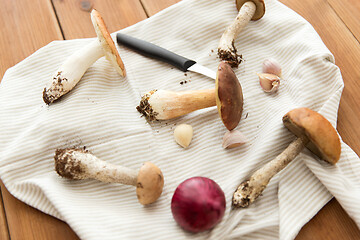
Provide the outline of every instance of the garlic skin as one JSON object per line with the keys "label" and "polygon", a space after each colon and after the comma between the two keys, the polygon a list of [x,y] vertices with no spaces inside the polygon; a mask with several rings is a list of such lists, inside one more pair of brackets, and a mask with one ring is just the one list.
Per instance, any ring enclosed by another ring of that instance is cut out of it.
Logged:
{"label": "garlic skin", "polygon": [[258,75],[261,88],[262,86],[263,91],[269,93],[273,93],[277,91],[280,85],[280,77],[277,76],[277,75],[265,73],[258,73]]}
{"label": "garlic skin", "polygon": [[241,146],[247,142],[247,140],[246,138],[240,131],[236,130],[230,130],[232,131],[228,131],[224,134],[222,146],[223,148],[228,149],[237,147]]}
{"label": "garlic skin", "polygon": [[272,58],[268,58],[270,59],[266,59],[262,64],[262,72],[265,73],[273,74],[278,76],[281,77],[282,71],[280,64],[274,59]]}
{"label": "garlic skin", "polygon": [[177,143],[184,148],[188,147],[190,145],[193,135],[193,129],[191,125],[185,124],[181,124],[177,126],[174,131],[174,138]]}

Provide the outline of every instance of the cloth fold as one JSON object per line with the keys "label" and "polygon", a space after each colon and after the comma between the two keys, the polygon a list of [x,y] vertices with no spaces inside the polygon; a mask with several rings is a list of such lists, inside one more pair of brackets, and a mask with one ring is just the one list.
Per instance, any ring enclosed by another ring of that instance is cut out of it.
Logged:
{"label": "cloth fold", "polygon": [[[343,84],[340,71],[334,63],[334,58],[310,24],[294,12],[276,0],[266,0],[266,15],[258,21],[250,22],[236,40],[235,45],[245,60],[235,71],[243,88],[244,98],[244,108],[242,120],[237,128],[245,134],[249,141],[241,147],[227,150],[221,148],[222,137],[226,130],[219,118],[215,107],[201,110],[173,120],[149,123],[135,110],[142,94],[153,89],[162,89],[178,91],[214,88],[214,81],[194,73],[184,73],[164,63],[144,57],[122,46],[117,46],[129,75],[122,79],[104,58],[99,59],[85,74],[76,87],[58,102],[48,106],[42,101],[42,89],[60,64],[73,52],[94,39],[82,39],[52,42],[10,69],[5,74],[0,85],[0,177],[11,194],[30,205],[67,222],[82,239],[293,239],[304,224],[308,221],[334,196],[360,227],[360,178],[356,175],[360,169],[360,158],[343,142],[341,159],[335,167],[320,161],[306,149],[285,169],[273,178],[261,197],[247,209],[231,209],[231,197],[237,186],[257,169],[283,151],[295,137],[282,125],[282,116],[291,109],[298,107],[307,107],[320,112],[335,126]],[[183,0],[148,19],[119,31],[151,42],[194,60],[215,70],[219,62],[216,54],[218,42],[225,28],[235,17],[237,13],[233,0]],[[53,156],[56,148],[85,147],[100,159],[135,169],[139,168],[144,161],[151,161],[162,169],[165,180],[164,192],[157,202],[145,207],[139,204],[133,187],[116,184],[107,184],[91,180],[72,181],[60,178],[54,171]],[[227,205],[224,218],[213,230],[197,234],[191,234],[182,230],[172,218],[170,207],[171,197],[177,186],[186,179],[195,176],[204,176],[215,180],[225,192]],[[261,62],[270,57],[277,59],[283,68],[283,79],[277,94],[267,94],[262,91],[255,72],[261,72]],[[193,140],[188,149],[181,149],[173,139],[174,126],[181,123],[191,124],[195,130]]]}

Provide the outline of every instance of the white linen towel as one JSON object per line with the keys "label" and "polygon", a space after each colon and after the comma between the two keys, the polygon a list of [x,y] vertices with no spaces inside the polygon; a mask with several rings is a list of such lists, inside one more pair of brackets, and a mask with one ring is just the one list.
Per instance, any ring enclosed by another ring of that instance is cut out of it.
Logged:
{"label": "white linen towel", "polygon": [[[320,161],[306,149],[285,169],[273,178],[261,197],[247,209],[231,209],[231,197],[237,186],[257,169],[283,151],[295,137],[282,125],[282,116],[291,109],[298,107],[308,107],[323,114],[335,127],[337,118],[337,112],[343,87],[342,77],[332,55],[309,23],[282,4],[274,0],[266,0],[266,15],[261,20],[249,23],[234,43],[245,60],[235,71],[243,88],[244,100],[243,116],[238,127],[249,139],[248,143],[238,148],[227,150],[221,148],[222,137],[226,130],[219,118],[215,107],[195,112],[170,121],[148,123],[135,109],[143,93],[153,89],[162,89],[179,91],[212,88],[215,81],[194,73],[184,73],[164,63],[144,57],[122,46],[118,47],[128,74],[123,80],[103,57],[88,70],[75,88],[58,102],[48,106],[42,101],[42,90],[60,64],[73,52],[94,39],[82,39],[52,42],[7,71],[0,85],[0,176],[6,187],[15,197],[40,210],[67,222],[81,239],[293,239],[304,224],[308,221],[334,196],[360,227],[360,180],[357,175],[360,171],[359,157],[343,142],[341,158],[335,167]],[[225,28],[235,17],[237,13],[233,0],[184,0],[146,20],[119,31],[154,43],[216,70],[219,60],[216,55],[217,45]],[[54,170],[53,156],[56,148],[85,147],[102,160],[136,169],[145,161],[151,161],[162,169],[165,179],[164,192],[156,203],[145,207],[139,204],[133,187],[116,184],[106,184],[93,180],[71,181],[60,178]],[[198,234],[191,234],[182,230],[172,218],[170,207],[171,197],[177,186],[186,179],[195,176],[204,176],[215,180],[225,192],[227,203],[224,219],[213,230]],[[255,72],[261,72],[261,62],[270,57],[277,59],[283,67],[283,80],[277,94],[266,94],[261,89]],[[183,149],[174,142],[172,133],[176,124],[189,123],[194,127],[194,138],[189,148]],[[186,84],[179,83],[186,80]]]}

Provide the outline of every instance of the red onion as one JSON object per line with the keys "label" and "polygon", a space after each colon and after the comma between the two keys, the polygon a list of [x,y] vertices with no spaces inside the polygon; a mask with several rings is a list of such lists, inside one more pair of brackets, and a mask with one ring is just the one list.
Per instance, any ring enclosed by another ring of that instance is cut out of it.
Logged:
{"label": "red onion", "polygon": [[222,220],[226,206],[226,202],[224,193],[218,184],[209,178],[201,177],[194,177],[186,180],[178,186],[172,198],[171,207],[172,213],[175,220],[180,226],[186,230],[194,233],[204,231],[212,228]]}

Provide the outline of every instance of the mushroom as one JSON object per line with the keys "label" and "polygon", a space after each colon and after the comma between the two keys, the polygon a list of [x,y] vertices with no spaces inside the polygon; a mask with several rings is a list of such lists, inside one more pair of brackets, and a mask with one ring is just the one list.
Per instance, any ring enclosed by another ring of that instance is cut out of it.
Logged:
{"label": "mushroom", "polygon": [[165,90],[154,90],[150,91],[142,96],[140,103],[136,108],[146,119],[150,121],[159,120],[166,120],[178,117],[194,111],[205,108],[214,106],[216,105],[215,96],[215,89],[208,89],[204,90],[184,91],[177,92]]}
{"label": "mushroom", "polygon": [[153,90],[147,93],[143,96],[137,109],[138,111],[150,121],[157,120],[166,120],[178,117],[197,110],[217,105],[219,114],[225,126],[230,130],[236,127],[240,120],[243,106],[243,98],[241,86],[234,72],[226,62],[221,62],[218,67],[216,80],[215,89],[198,90],[190,91],[183,91],[179,92],[163,90]]}
{"label": "mushroom", "polygon": [[289,111],[282,119],[285,126],[298,137],[292,142],[281,154],[258,170],[245,182],[241,183],[233,195],[232,204],[237,207],[246,207],[256,200],[261,194],[273,176],[284,168],[302,151],[305,146],[320,158],[331,164],[336,164],[340,157],[341,149],[340,140],[336,131],[328,120],[318,113],[307,108],[300,108]]}
{"label": "mushroom", "polygon": [[43,92],[43,99],[46,104],[49,104],[55,101],[73,89],[74,87],[80,80],[88,68],[101,57],[105,56],[106,58],[121,76],[126,76],[124,65],[116,49],[116,47],[112,39],[100,14],[94,9],[91,11],[91,19],[97,35],[98,40],[94,40],[89,44],[80,49],[67,58],[54,74],[51,81],[49,81]]}
{"label": "mushroom", "polygon": [[221,38],[218,47],[218,54],[219,58],[225,61],[228,61],[232,67],[237,67],[241,62],[241,55],[237,55],[237,50],[234,44],[235,39],[242,30],[248,23],[251,20],[257,20],[263,17],[265,10],[265,5],[264,0],[236,0],[236,6],[239,12],[235,19],[226,29]]}
{"label": "mushroom", "polygon": [[139,171],[105,162],[83,149],[67,148],[69,149],[57,149],[54,156],[56,172],[61,176],[68,179],[78,180],[85,179],[95,179],[103,182],[112,183],[118,183],[136,186],[136,193],[139,202],[144,205],[155,202],[161,195],[164,183],[163,175],[160,169],[151,162],[145,162],[141,167]]}
{"label": "mushroom", "polygon": [[243,98],[242,89],[240,84],[234,72],[231,68],[230,65],[225,62],[219,63],[217,74],[216,83],[215,83],[217,91],[216,92],[216,103],[219,114],[222,121],[226,128],[230,131],[234,129],[238,124],[241,118],[242,113],[243,109]]}

